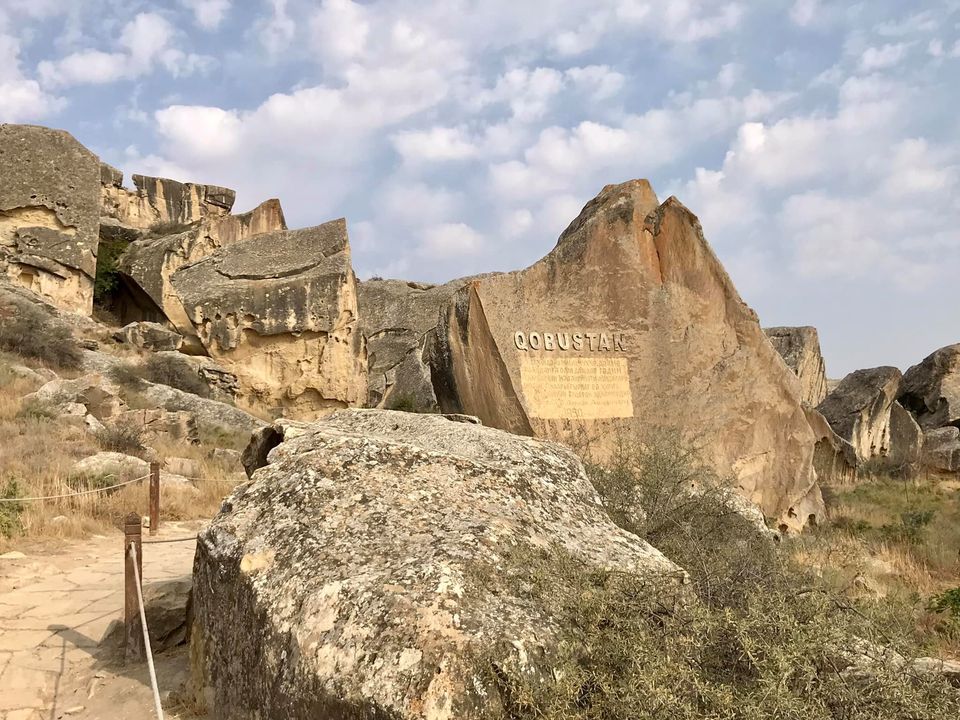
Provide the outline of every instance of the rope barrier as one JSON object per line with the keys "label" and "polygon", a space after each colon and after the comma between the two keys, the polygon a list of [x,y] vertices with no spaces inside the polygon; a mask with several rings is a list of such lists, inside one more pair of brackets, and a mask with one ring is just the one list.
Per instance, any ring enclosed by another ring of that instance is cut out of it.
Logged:
{"label": "rope barrier", "polygon": [[164,719],[152,655],[148,629],[139,574],[136,547],[135,543],[131,542],[129,547],[133,561],[132,566],[135,577],[140,615],[147,660],[157,717],[160,720]]}
{"label": "rope barrier", "polygon": [[155,540],[147,539],[141,540],[142,544],[155,544],[172,543],[181,542],[196,541],[198,536],[193,536],[180,538]]}
{"label": "rope barrier", "polygon": [[148,479],[151,476],[147,475],[141,477],[104,487],[75,492],[49,496],[22,497],[10,498],[0,498],[0,503],[17,503],[22,502],[52,500],[110,491],[128,485]]}

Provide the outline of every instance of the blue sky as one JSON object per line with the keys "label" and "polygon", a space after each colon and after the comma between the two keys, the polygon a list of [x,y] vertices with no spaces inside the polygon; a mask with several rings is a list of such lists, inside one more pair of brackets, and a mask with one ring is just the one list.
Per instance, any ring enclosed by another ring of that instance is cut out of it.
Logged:
{"label": "blue sky", "polygon": [[0,0],[0,121],[44,124],[67,129],[105,160],[125,170],[236,187],[238,211],[279,196],[291,227],[347,216],[357,273],[433,281],[479,272],[523,268],[550,250],[564,227],[605,184],[648,177],[662,199],[675,194],[701,218],[707,237],[764,325],[812,324],[819,328],[829,376],[884,363],[906,368],[939,346],[960,341],[960,119],[960,2],[785,0],[749,3],[726,0],[387,0],[369,2],[277,0]]}

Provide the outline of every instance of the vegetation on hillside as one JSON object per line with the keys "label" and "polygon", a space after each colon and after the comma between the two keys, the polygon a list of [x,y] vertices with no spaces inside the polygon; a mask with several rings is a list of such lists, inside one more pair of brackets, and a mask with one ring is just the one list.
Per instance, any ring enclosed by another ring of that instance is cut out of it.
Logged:
{"label": "vegetation on hillside", "polygon": [[79,367],[82,357],[79,345],[67,327],[54,322],[48,313],[33,303],[17,298],[10,298],[0,303],[0,351],[14,352],[22,356],[56,368],[75,369]]}

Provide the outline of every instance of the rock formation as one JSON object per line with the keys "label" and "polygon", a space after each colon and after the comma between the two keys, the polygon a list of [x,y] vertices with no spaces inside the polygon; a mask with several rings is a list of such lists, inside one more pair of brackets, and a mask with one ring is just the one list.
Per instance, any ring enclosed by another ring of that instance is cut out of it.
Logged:
{"label": "rock formation", "polygon": [[801,385],[801,400],[812,407],[816,407],[827,395],[827,381],[824,361],[821,354],[818,333],[814,327],[805,326],[803,327],[777,327],[765,328],[764,331],[774,347],[784,360],[789,368],[799,377]]}
{"label": "rock formation", "polygon": [[892,367],[880,367],[855,371],[847,375],[817,408],[829,422],[834,431],[854,448],[858,464],[872,463],[876,467],[889,469],[906,468],[919,460],[922,443],[922,434],[919,427],[907,411],[895,401],[902,377],[899,369]]}
{"label": "rock formation", "polygon": [[929,430],[924,433],[923,452],[923,461],[924,465],[935,471],[960,473],[960,429],[953,426],[946,426],[941,428]]}
{"label": "rock formation", "polygon": [[367,343],[368,367],[367,406],[422,411],[436,411],[438,407],[428,361],[441,309],[462,286],[476,278],[463,278],[441,285],[434,285],[398,280],[368,280],[358,284],[359,328]]}
{"label": "rock formation", "polygon": [[0,269],[16,282],[32,290],[58,308],[87,315],[92,312],[93,292],[98,246],[100,168],[99,159],[66,132],[33,126],[15,125],[0,125]]}
{"label": "rock formation", "polygon": [[156,351],[174,351],[179,349],[183,341],[182,336],[163,325],[156,323],[143,321],[130,323],[114,333],[113,338],[119,342],[127,343],[141,349]]}
{"label": "rock formation", "polygon": [[931,429],[952,425],[960,427],[960,343],[938,349],[905,373],[900,387],[899,400],[906,408],[915,414],[922,428]]}
{"label": "rock formation", "polygon": [[344,219],[312,228],[264,233],[226,246],[206,258],[181,268],[171,276],[171,283],[205,351],[240,380],[240,403],[273,415],[287,414],[300,419],[314,418],[338,408],[362,405],[367,396],[366,357],[362,335],[357,331],[357,291]]}
{"label": "rock formation", "polygon": [[813,464],[820,485],[849,485],[856,481],[858,468],[860,463],[856,451],[850,442],[842,438],[833,430],[825,417],[817,410],[809,406],[805,406],[805,414],[816,439]]}
{"label": "rock formation", "polygon": [[114,220],[123,227],[145,230],[161,225],[182,225],[228,215],[235,200],[235,191],[217,186],[180,182],[168,179],[135,174],[132,178],[136,189],[131,191],[122,186],[123,174],[108,165],[103,165],[100,173],[101,195],[100,199],[101,215]]}
{"label": "rock formation", "polygon": [[[643,540],[618,528],[607,516],[576,455],[561,446],[476,425],[452,422],[440,416],[352,409],[333,414],[270,451],[269,463],[232,494],[210,526],[200,533],[194,567],[193,623],[191,630],[192,683],[196,699],[223,717],[454,719],[470,716],[471,702],[497,702],[498,687],[478,679],[474,659],[489,652],[535,671],[557,632],[540,601],[502,579],[517,556],[536,548],[559,546],[587,566],[659,578],[666,603],[680,592],[685,573]],[[474,579],[488,572],[495,587]]]}
{"label": "rock formation", "polygon": [[614,438],[619,431],[669,425],[704,440],[706,453],[722,474],[732,474],[740,491],[766,513],[795,529],[822,510],[812,468],[814,437],[801,406],[800,383],[779,357],[703,237],[698,219],[673,197],[660,205],[646,180],[606,187],[564,232],[553,252],[526,270],[475,280],[460,290],[445,310],[433,359],[434,379],[442,411],[476,414],[484,424],[523,434],[570,440],[585,434],[592,441]]}
{"label": "rock formation", "polygon": [[171,285],[170,278],[179,268],[208,256],[217,250],[258,234],[287,229],[279,200],[273,199],[263,203],[253,210],[240,215],[218,215],[212,219],[208,218],[189,227],[174,227],[172,233],[144,237],[131,243],[122,256],[118,267],[123,288],[114,307],[115,314],[124,322],[143,320],[169,322],[186,338],[186,350],[196,353],[205,353],[178,295]]}

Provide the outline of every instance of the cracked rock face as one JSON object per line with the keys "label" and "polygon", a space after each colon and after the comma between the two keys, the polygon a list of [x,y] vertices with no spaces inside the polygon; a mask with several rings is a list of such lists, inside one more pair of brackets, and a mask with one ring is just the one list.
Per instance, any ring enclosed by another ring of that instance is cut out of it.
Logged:
{"label": "cracked rock face", "polygon": [[[198,700],[220,718],[303,718],[337,717],[467,719],[480,696],[493,703],[498,689],[484,685],[474,664],[477,655],[490,652],[532,668],[551,646],[556,626],[536,599],[500,580],[512,551],[558,543],[586,565],[648,575],[669,598],[682,593],[683,572],[654,548],[611,523],[575,454],[558,445],[430,415],[371,410],[346,410],[318,421],[270,451],[268,463],[227,499],[219,516],[200,534],[194,568],[194,617],[191,634],[192,686]],[[483,569],[492,570],[496,587],[473,580]]]}
{"label": "cracked rock face", "polygon": [[777,327],[765,328],[764,331],[789,368],[798,376],[801,384],[801,400],[812,407],[816,407],[827,396],[827,381],[824,361],[822,356],[817,332],[814,327],[806,326],[802,327]]}
{"label": "cracked rock face", "polygon": [[475,280],[459,291],[445,310],[432,363],[442,411],[475,414],[486,425],[535,436],[566,440],[589,439],[595,447],[622,431],[642,431],[652,426],[676,427],[701,441],[707,456],[722,474],[732,474],[741,493],[765,512],[797,530],[814,511],[800,513],[796,504],[817,499],[812,461],[815,440],[802,408],[800,383],[777,354],[702,235],[698,219],[673,197],[661,205],[646,180],[605,187],[568,228],[550,254],[526,270]]}
{"label": "cracked rock face", "polygon": [[367,403],[368,407],[394,408],[427,412],[437,412],[438,405],[432,382],[428,359],[441,309],[462,286],[476,278],[461,278],[442,285],[434,285],[398,280],[368,280],[358,284],[359,327],[366,340],[369,370]]}
{"label": "cracked rock face", "polygon": [[277,416],[285,414],[304,419],[312,419],[339,408],[362,405],[366,398],[366,355],[362,336],[357,330],[357,295],[345,220],[337,220],[312,228],[264,233],[227,245],[210,256],[178,269],[169,280],[204,351],[239,379],[238,401],[247,407]]}
{"label": "cracked rock face", "polygon": [[207,219],[226,216],[232,208],[235,198],[235,190],[216,186],[191,183],[182,183],[174,180],[133,174],[134,191],[122,187],[123,174],[108,165],[104,165],[100,172],[101,188],[101,211],[104,216],[115,220],[124,227],[146,230],[159,224],[188,224]]}
{"label": "cracked rock face", "polygon": [[2,124],[0,128],[0,266],[13,281],[32,290],[59,309],[91,315],[98,243],[100,170],[99,159],[66,132],[35,126]]}
{"label": "cracked rock face", "polygon": [[904,406],[916,415],[921,426],[925,429],[933,429],[949,425],[960,426],[960,343],[938,349],[918,364],[908,369],[904,376],[900,387],[899,400]]}

